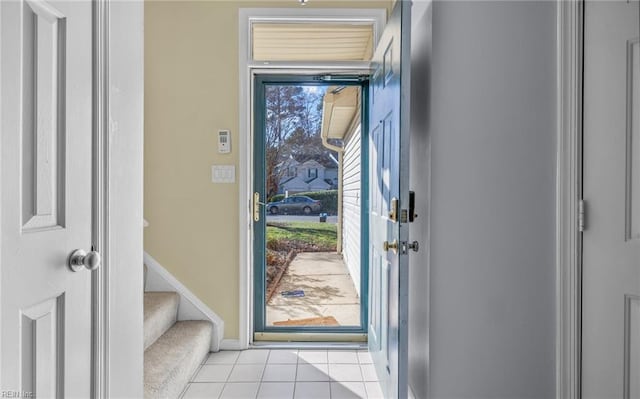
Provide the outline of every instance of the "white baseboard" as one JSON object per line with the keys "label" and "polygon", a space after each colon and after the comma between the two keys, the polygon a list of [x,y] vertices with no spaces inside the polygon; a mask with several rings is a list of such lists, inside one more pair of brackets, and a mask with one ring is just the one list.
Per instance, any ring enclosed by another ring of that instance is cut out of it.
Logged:
{"label": "white baseboard", "polygon": [[195,295],[152,257],[148,253],[144,252],[144,264],[148,267],[146,275],[145,287],[145,291],[174,291],[178,293],[180,297],[180,301],[178,309],[178,320],[207,320],[212,322],[213,328],[211,347],[211,352],[217,352],[221,349],[228,349],[221,346],[226,341],[236,341],[234,340],[223,340],[224,332],[224,321]]}
{"label": "white baseboard", "polygon": [[220,350],[243,350],[248,348],[243,348],[240,342],[240,340],[236,339],[223,339],[220,344]]}

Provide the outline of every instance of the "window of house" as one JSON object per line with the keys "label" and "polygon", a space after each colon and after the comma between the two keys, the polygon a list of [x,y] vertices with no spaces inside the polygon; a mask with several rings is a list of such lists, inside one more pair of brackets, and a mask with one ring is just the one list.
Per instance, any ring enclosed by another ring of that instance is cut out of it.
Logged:
{"label": "window of house", "polygon": [[308,171],[308,178],[317,178],[318,173],[318,169],[316,168],[309,168]]}

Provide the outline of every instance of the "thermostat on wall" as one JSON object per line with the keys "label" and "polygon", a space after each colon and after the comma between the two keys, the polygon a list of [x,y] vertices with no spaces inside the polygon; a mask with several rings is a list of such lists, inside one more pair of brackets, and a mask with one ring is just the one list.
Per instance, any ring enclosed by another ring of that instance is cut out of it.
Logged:
{"label": "thermostat on wall", "polygon": [[228,130],[219,130],[218,133],[218,152],[221,153],[228,153],[231,151],[230,142],[230,131]]}

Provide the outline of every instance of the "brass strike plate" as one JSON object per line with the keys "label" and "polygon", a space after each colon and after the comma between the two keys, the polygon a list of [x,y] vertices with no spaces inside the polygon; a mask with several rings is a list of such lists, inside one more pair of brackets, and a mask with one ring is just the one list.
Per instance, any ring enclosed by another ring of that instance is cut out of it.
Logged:
{"label": "brass strike plate", "polygon": [[260,218],[260,213],[259,204],[260,194],[257,192],[254,193],[253,202],[253,214],[254,222],[259,222]]}
{"label": "brass strike plate", "polygon": [[389,219],[395,222],[399,221],[398,220],[399,202],[397,198],[393,197],[390,204]]}

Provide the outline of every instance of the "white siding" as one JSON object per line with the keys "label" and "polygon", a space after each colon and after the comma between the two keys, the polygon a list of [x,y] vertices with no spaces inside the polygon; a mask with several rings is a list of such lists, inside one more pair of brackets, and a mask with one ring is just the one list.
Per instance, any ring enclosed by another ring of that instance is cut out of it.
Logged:
{"label": "white siding", "polygon": [[355,286],[357,292],[360,296],[361,259],[360,255],[361,247],[361,131],[359,125],[350,136],[345,140],[345,148],[343,156],[343,257]]}

